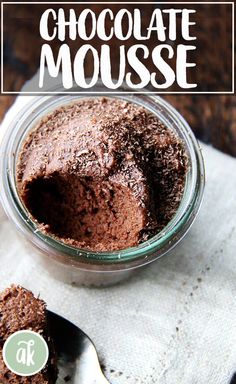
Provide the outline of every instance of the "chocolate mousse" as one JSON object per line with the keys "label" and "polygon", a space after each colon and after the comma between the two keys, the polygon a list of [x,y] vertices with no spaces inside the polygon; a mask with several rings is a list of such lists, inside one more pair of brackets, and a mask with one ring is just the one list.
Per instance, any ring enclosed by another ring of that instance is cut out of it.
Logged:
{"label": "chocolate mousse", "polygon": [[18,192],[23,202],[33,218],[39,225],[41,230],[69,245],[95,251],[106,251],[119,250],[137,245],[151,237],[166,226],[177,210],[183,194],[187,169],[187,156],[182,141],[171,129],[166,127],[153,113],[141,106],[116,98],[91,98],[78,99],[72,103],[60,107],[40,120],[25,140],[18,161],[17,176]]}
{"label": "chocolate mousse", "polygon": [[[34,297],[33,293],[17,285],[12,285],[11,287],[4,290],[0,295],[0,383],[3,384],[54,384],[57,378],[57,372],[55,352],[52,341],[49,334],[47,322],[46,305],[41,299]],[[21,330],[31,330],[40,334],[44,337],[49,347],[49,359],[44,369],[40,372],[32,376],[19,376],[10,371],[4,363],[2,355],[2,349],[5,342],[10,335]]]}

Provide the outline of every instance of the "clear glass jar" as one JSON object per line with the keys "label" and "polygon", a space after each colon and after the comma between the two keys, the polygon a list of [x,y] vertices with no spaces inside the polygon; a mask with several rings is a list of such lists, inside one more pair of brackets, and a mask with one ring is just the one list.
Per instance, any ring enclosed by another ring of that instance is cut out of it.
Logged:
{"label": "clear glass jar", "polygon": [[[184,194],[176,214],[163,230],[150,239],[135,247],[113,252],[93,252],[72,247],[41,232],[30,216],[26,208],[19,197],[16,186],[16,165],[18,156],[22,143],[37,121],[56,108],[84,96],[76,94],[61,94],[35,97],[18,115],[10,125],[4,136],[1,146],[0,166],[1,186],[1,202],[8,216],[28,241],[35,246],[35,252],[30,252],[32,256],[36,258],[56,277],[66,282],[74,284],[97,285],[106,285],[115,283],[127,277],[137,268],[145,265],[157,259],[165,254],[177,244],[184,236],[195,218],[201,202],[204,188],[204,166],[201,151],[192,131],[187,123],[179,113],[169,104],[161,98],[151,94],[111,94],[110,97],[120,98],[141,105],[150,110],[168,127],[174,130],[181,138],[185,144],[186,150],[189,157],[189,167],[186,179]],[[98,95],[88,95],[96,98],[103,89],[99,85],[96,90]]]}

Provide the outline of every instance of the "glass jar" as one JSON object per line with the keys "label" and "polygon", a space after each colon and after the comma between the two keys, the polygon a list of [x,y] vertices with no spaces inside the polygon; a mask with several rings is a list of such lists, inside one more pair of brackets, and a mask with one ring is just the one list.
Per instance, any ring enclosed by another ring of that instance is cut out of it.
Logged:
{"label": "glass jar", "polygon": [[[16,186],[16,165],[20,149],[24,140],[38,120],[60,106],[85,96],[76,94],[60,94],[59,89],[57,95],[38,96],[31,100],[12,122],[5,134],[1,146],[0,166],[1,184],[1,201],[6,213],[30,244],[35,245],[35,251],[29,253],[38,260],[56,277],[71,284],[100,285],[114,284],[129,276],[139,267],[143,266],[157,259],[165,254],[177,244],[184,236],[195,218],[201,202],[204,188],[204,166],[201,151],[192,131],[187,123],[179,113],[168,103],[161,98],[150,94],[111,94],[110,97],[115,97],[141,105],[150,110],[167,126],[177,133],[183,141],[189,158],[189,167],[186,177],[184,193],[179,208],[174,216],[164,229],[148,240],[135,247],[119,251],[105,252],[94,252],[76,248],[68,245],[46,234],[41,232],[19,197]],[[97,94],[88,96],[92,97],[99,96],[99,92],[103,90],[99,85],[96,90]]]}

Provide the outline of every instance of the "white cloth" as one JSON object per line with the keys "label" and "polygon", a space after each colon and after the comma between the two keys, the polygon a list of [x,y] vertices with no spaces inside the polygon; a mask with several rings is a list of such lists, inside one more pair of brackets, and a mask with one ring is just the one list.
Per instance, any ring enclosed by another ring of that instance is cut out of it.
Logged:
{"label": "white cloth", "polygon": [[[1,217],[0,234],[0,290],[13,283],[18,283],[38,294],[47,302],[49,309],[66,317],[84,330],[93,340],[97,348],[101,361],[105,365],[107,378],[114,384],[228,384],[236,368],[236,205],[236,160],[203,144],[203,154],[205,158],[207,177],[205,196],[200,212],[193,226],[183,241],[165,257],[143,269],[130,280],[116,286],[99,289],[69,286],[53,279],[49,274],[35,263],[33,257],[27,257],[13,225],[3,216]],[[7,119],[12,119],[13,109],[8,114]]]}

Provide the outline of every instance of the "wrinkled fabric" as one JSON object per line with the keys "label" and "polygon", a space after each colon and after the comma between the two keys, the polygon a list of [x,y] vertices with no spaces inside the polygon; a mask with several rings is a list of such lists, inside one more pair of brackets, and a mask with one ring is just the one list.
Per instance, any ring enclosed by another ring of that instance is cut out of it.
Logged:
{"label": "wrinkled fabric", "polygon": [[236,160],[206,145],[202,145],[206,168],[206,186],[204,199],[197,219],[186,236],[175,249],[161,259],[142,269],[130,280],[113,287],[101,288],[72,287],[54,279],[35,262],[32,252],[28,255],[14,227],[1,212],[0,218],[0,290],[13,283],[19,284],[31,290],[46,301],[49,309],[69,319],[85,331],[92,339],[96,346],[107,377],[113,384],[228,384],[236,371],[236,182]]}

